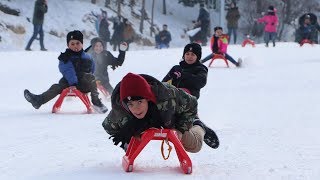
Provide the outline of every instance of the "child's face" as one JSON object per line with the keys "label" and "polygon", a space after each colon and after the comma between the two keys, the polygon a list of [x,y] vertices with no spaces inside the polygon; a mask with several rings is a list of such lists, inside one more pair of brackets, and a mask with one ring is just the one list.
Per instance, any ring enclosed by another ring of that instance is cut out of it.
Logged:
{"label": "child's face", "polygon": [[140,99],[142,100],[129,101],[127,104],[128,107],[130,111],[136,118],[140,119],[144,118],[147,113],[148,109],[148,101],[145,99]]}
{"label": "child's face", "polygon": [[94,46],[94,51],[96,54],[100,54],[103,50],[103,46],[101,42],[97,42]]}
{"label": "child's face", "polygon": [[219,29],[215,31],[215,35],[218,37],[222,35],[223,33],[224,32],[220,29]]}
{"label": "child's face", "polygon": [[184,59],[187,64],[192,64],[196,62],[197,58],[196,54],[193,54],[195,53],[188,51],[190,52],[186,52],[184,56]]}
{"label": "child's face", "polygon": [[80,41],[76,40],[70,40],[68,44],[68,48],[75,52],[79,52],[81,49],[82,51],[83,45]]}

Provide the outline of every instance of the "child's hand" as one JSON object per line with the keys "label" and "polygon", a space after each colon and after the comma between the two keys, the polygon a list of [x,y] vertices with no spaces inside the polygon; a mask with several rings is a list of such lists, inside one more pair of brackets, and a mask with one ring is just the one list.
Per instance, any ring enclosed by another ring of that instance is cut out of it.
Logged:
{"label": "child's hand", "polygon": [[126,42],[122,42],[120,45],[119,50],[122,51],[126,51],[128,47],[128,44]]}

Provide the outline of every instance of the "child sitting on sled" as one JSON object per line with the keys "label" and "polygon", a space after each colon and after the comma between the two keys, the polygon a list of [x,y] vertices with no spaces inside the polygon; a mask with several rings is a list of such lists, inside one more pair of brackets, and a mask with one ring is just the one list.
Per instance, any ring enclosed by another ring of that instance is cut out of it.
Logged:
{"label": "child sitting on sled", "polygon": [[58,58],[59,62],[59,69],[63,77],[60,80],[58,84],[54,84],[46,91],[39,95],[35,95],[28,90],[24,90],[24,96],[27,101],[30,102],[35,109],[39,109],[41,105],[46,103],[61,93],[65,88],[72,87],[78,89],[82,92],[86,93],[91,92],[91,99],[94,109],[100,113],[104,113],[108,111],[107,107],[103,104],[99,98],[99,92],[98,94],[95,78],[93,74],[94,68],[94,63],[92,59],[88,54],[84,52],[83,47],[83,35],[79,30],[75,30],[67,33],[67,45],[68,47],[65,52],[60,54]]}
{"label": "child sitting on sled", "polygon": [[243,60],[239,59],[238,62],[233,59],[227,52],[227,48],[229,39],[227,35],[223,34],[223,28],[218,26],[214,28],[214,34],[211,39],[210,42],[210,46],[212,53],[200,61],[202,63],[204,63],[209,60],[213,58],[214,54],[220,54],[224,55],[226,59],[233,63],[236,67],[240,67]]}

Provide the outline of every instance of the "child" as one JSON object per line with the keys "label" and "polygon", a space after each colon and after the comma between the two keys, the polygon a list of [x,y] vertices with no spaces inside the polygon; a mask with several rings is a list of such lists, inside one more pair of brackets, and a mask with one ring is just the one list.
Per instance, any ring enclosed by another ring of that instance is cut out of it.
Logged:
{"label": "child", "polygon": [[209,55],[199,62],[204,63],[209,60],[215,55],[213,54],[221,54],[225,56],[227,60],[228,60],[234,64],[235,66],[240,67],[243,60],[239,59],[238,62],[233,59],[228,53],[227,55],[228,38],[227,36],[223,34],[223,28],[218,26],[214,28],[214,34],[211,39],[211,45],[210,45],[212,52],[213,53]]}
{"label": "child", "polygon": [[197,97],[197,100],[200,96],[200,89],[204,87],[206,85],[207,79],[207,75],[208,71],[207,67],[202,64],[201,64],[199,60],[201,59],[202,50],[200,45],[196,43],[190,43],[185,46],[184,49],[183,53],[182,60],[178,65],[173,66],[166,76],[163,78],[162,82],[166,82],[171,81],[171,84],[178,88],[184,88],[189,90],[191,94]]}
{"label": "child", "polygon": [[[161,82],[169,82],[176,87],[184,90],[199,99],[200,95],[200,89],[206,85],[207,79],[207,75],[208,71],[207,67],[200,63],[199,61],[201,58],[202,53],[201,46],[196,43],[192,43],[186,45],[183,52],[182,61],[177,65],[173,66],[166,76],[164,78]],[[214,131],[202,123],[202,125],[205,129],[206,133],[204,137],[204,141],[207,145],[211,146],[211,142],[219,142],[218,138]],[[197,116],[196,119],[200,119]]]}
{"label": "child", "polygon": [[[115,145],[116,145],[122,142],[121,146],[125,151],[132,136],[138,136],[144,131],[152,127],[159,128],[164,127],[162,128],[176,129],[183,145],[186,151],[195,153],[200,151],[202,147],[202,142],[206,133],[201,120],[195,119],[197,114],[197,99],[184,91],[173,86],[167,83],[163,83],[152,77],[147,75],[139,75],[131,73],[128,73],[116,87],[114,92],[112,95],[112,109],[104,121],[103,126],[109,135],[110,134]],[[210,147],[217,148],[219,144],[217,142],[213,142]]]}
{"label": "child", "polygon": [[114,70],[119,66],[123,64],[127,47],[127,43],[123,42],[120,46],[118,58],[115,58],[110,52],[106,50],[106,44],[99,38],[93,38],[91,41],[91,49],[89,52],[92,56],[94,60],[96,68],[96,70],[94,74],[97,80],[99,80],[104,88],[108,91],[111,96],[113,89],[109,81],[108,68],[109,65]]}
{"label": "child", "polygon": [[39,109],[41,105],[46,103],[55,97],[62,92],[65,88],[69,87],[73,87],[78,89],[84,93],[91,92],[91,99],[94,109],[100,113],[104,113],[108,111],[107,107],[103,104],[99,98],[99,94],[97,90],[95,78],[93,74],[94,68],[94,64],[92,58],[88,54],[83,51],[83,35],[79,30],[75,30],[67,33],[67,45],[68,47],[65,52],[60,54],[59,58],[59,69],[63,76],[60,80],[58,84],[54,84],[45,92],[39,95],[31,94],[27,88],[24,92],[24,95],[27,101],[30,102],[35,109]]}
{"label": "child", "polygon": [[271,39],[273,43],[273,47],[275,47],[275,41],[277,33],[278,18],[276,14],[275,15],[276,10],[273,6],[269,6],[267,15],[263,16],[263,17],[258,19],[257,21],[260,23],[265,23],[264,33],[265,33],[264,39],[266,44],[265,46],[267,47],[269,46],[269,42]]}

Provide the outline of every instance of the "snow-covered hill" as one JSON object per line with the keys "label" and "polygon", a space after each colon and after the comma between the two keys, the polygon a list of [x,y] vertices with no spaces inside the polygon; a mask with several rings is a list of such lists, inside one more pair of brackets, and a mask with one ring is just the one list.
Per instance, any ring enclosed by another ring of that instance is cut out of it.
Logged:
{"label": "snow-covered hill", "polygon": [[[44,22],[45,42],[46,47],[51,51],[59,51],[65,47],[66,42],[65,37],[68,32],[75,29],[79,29],[85,33],[84,45],[89,45],[90,40],[97,35],[94,23],[89,17],[90,12],[101,13],[100,8],[107,10],[109,18],[117,15],[110,9],[103,7],[103,1],[98,1],[97,5],[91,4],[90,1],[84,0],[52,0],[48,2],[48,13],[46,13]],[[2,1],[11,8],[20,10],[20,16],[15,16],[6,14],[0,11],[0,34],[1,38],[0,47],[0,51],[15,50],[23,50],[25,47],[33,32],[32,17],[33,16],[34,0],[21,1],[21,0]],[[159,1],[155,1],[154,23],[161,29],[163,24],[168,24],[169,30],[172,34],[173,39],[171,43],[171,47],[183,47],[189,40],[186,38],[181,38],[184,28],[191,25],[191,21],[197,19],[199,8],[197,7],[192,8],[184,7],[176,1],[167,4],[167,15],[162,15],[162,3]],[[154,42],[153,37],[150,37],[150,24],[146,22],[144,25],[145,29],[142,35],[139,31],[140,20],[132,16],[130,8],[127,5],[122,8],[122,15],[128,18],[130,22],[132,22],[135,31],[143,37],[147,38]],[[152,49],[155,47],[150,47],[133,44],[130,49]],[[19,34],[13,32],[8,26],[16,28],[21,27],[26,31]],[[152,5],[150,1],[146,1],[146,9],[150,19]],[[35,50],[40,49],[38,41],[35,41],[31,47]],[[134,11],[138,14],[141,6],[139,3]],[[111,3],[112,7],[116,9],[114,3]],[[109,28],[112,33],[112,24]]]}
{"label": "snow-covered hill", "polygon": [[[35,93],[41,93],[61,78],[57,68],[57,57],[60,52],[0,52],[3,67],[0,71],[0,97],[1,101],[0,108],[0,179],[7,180],[29,179],[34,180],[66,180],[75,179],[79,180],[126,179],[217,179],[221,180],[232,179],[265,179],[316,180],[320,178],[320,139],[319,134],[320,124],[319,120],[320,114],[320,80],[318,75],[320,66],[320,46],[299,47],[292,43],[279,43],[276,48],[266,48],[260,44],[256,48],[235,46],[230,46],[229,51],[234,58],[242,57],[245,65],[241,68],[224,68],[224,64],[219,61],[215,62],[214,67],[209,69],[208,83],[201,93],[199,104],[199,111],[201,119],[216,130],[222,145],[216,150],[211,149],[205,145],[198,154],[190,154],[193,164],[193,173],[185,176],[180,170],[176,155],[172,153],[170,159],[165,162],[161,157],[159,141],[151,142],[136,160],[134,173],[127,173],[122,170],[121,159],[124,153],[120,148],[113,145],[101,125],[106,114],[79,114],[86,108],[76,99],[70,99],[64,102],[61,114],[50,114],[54,100],[42,106],[40,110],[36,110],[23,98],[23,91],[26,87]],[[180,47],[166,50],[129,51],[123,66],[114,71],[110,70],[111,83],[114,85],[128,72],[151,74],[160,80],[172,66],[178,63],[183,51]],[[209,47],[204,47],[203,55],[209,54]],[[105,102],[109,108],[111,102]]]}

